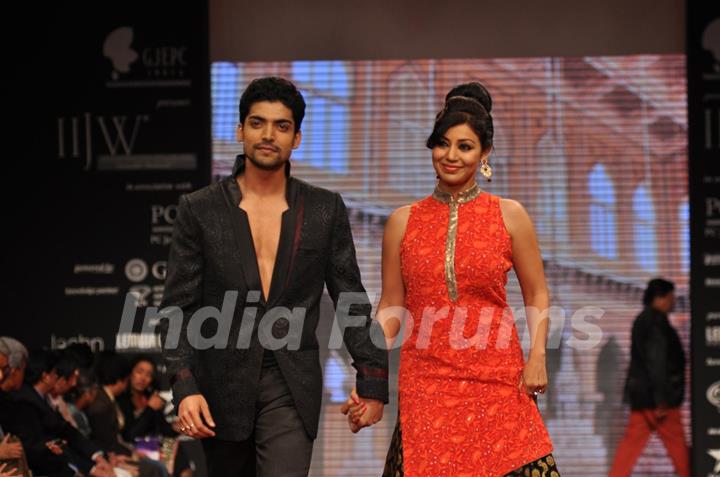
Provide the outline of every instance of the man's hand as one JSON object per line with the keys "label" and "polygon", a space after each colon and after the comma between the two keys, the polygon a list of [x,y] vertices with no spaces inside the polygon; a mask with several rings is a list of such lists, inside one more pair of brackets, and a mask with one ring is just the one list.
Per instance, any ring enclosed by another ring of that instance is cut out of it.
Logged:
{"label": "man's hand", "polygon": [[215,436],[215,432],[209,428],[214,428],[215,424],[210,412],[207,402],[203,396],[199,394],[195,394],[186,397],[180,402],[178,413],[181,432],[196,439],[200,439]]}
{"label": "man's hand", "polygon": [[110,463],[102,456],[98,456],[95,460],[95,464],[90,471],[90,475],[93,477],[114,477],[113,469]]}
{"label": "man's hand", "polygon": [[368,427],[378,422],[382,419],[384,407],[383,403],[377,400],[371,399],[360,398],[354,388],[350,397],[346,403],[341,406],[341,412],[348,416],[348,422],[351,432],[356,433],[364,427]]}
{"label": "man's hand", "polygon": [[6,434],[4,438],[0,442],[0,460],[11,459],[17,459],[21,457],[23,450],[21,442],[9,442],[10,434]]}
{"label": "man's hand", "polygon": [[53,454],[58,455],[63,455],[64,452],[58,440],[54,439],[45,443],[46,446]]}

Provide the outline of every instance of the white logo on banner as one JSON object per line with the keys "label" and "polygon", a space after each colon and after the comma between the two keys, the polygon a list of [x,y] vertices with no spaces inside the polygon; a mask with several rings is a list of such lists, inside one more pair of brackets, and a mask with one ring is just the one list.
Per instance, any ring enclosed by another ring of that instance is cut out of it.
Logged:
{"label": "white logo on banner", "polygon": [[166,276],[167,262],[165,261],[157,261],[152,266],[152,275],[158,280],[165,280]]}
{"label": "white logo on banner", "polygon": [[720,266],[720,254],[704,254],[704,265],[707,266]]}
{"label": "white logo on banner", "polygon": [[706,326],[706,342],[707,346],[720,346],[720,326]]}
{"label": "white logo on banner", "polygon": [[706,396],[707,400],[713,405],[720,408],[720,380],[710,385],[711,386],[707,389]]}
{"label": "white logo on banner", "polygon": [[137,300],[137,307],[144,307],[149,306],[149,297],[152,292],[152,288],[147,285],[136,285],[129,288],[129,293],[134,295]]}
{"label": "white logo on banner", "polygon": [[106,38],[103,45],[103,55],[111,60],[113,66],[112,79],[117,80],[121,73],[126,74],[130,72],[130,66],[137,60],[139,56],[137,52],[130,47],[134,36],[132,27],[119,27],[111,32]]}
{"label": "white logo on banner", "polygon": [[708,450],[708,454],[714,459],[716,460],[716,462],[713,471],[715,473],[720,473],[720,449],[710,449],[712,450]]}
{"label": "white logo on banner", "polygon": [[132,282],[141,282],[147,277],[148,273],[148,267],[146,262],[139,258],[135,258],[130,260],[125,267],[125,273],[128,279]]}

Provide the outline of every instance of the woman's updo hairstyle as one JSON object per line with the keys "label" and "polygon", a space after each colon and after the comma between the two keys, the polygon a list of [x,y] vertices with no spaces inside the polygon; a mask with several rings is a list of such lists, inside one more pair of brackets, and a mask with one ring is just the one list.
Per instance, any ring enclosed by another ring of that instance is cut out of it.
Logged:
{"label": "woman's updo hairstyle", "polygon": [[473,130],[480,140],[483,152],[493,147],[493,124],[490,112],[492,108],[492,99],[486,88],[478,82],[470,82],[456,86],[446,95],[444,108],[437,114],[432,133],[427,139],[426,146],[431,149],[439,145],[447,130],[457,125],[466,124]]}

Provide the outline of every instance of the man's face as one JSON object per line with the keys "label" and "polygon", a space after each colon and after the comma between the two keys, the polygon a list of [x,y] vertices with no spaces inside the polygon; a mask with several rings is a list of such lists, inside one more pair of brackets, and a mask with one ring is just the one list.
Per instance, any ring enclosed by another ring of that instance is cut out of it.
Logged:
{"label": "man's face", "polygon": [[41,380],[51,392],[53,390],[58,379],[58,375],[56,370],[52,368],[52,370],[48,372],[44,372],[41,377]]}
{"label": "man's face", "polygon": [[19,368],[15,368],[9,369],[8,375],[5,378],[0,387],[3,391],[16,391],[20,389],[22,385],[24,378],[25,368],[26,364],[22,364]]}
{"label": "man's face", "polygon": [[282,168],[289,159],[293,149],[299,147],[301,140],[301,131],[295,132],[295,125],[291,110],[279,101],[260,101],[252,104],[243,124],[239,125],[236,132],[238,141],[243,143],[246,158],[256,167],[263,170],[276,170]]}
{"label": "man's face", "polygon": [[673,311],[675,304],[675,296],[674,292],[670,292],[663,296],[657,296],[654,301],[654,307],[664,313],[669,313]]}
{"label": "man's face", "polygon": [[1,353],[0,354],[0,384],[4,382],[9,376],[10,372],[10,370],[8,366],[8,361],[7,356]]}
{"label": "man's face", "polygon": [[55,384],[53,391],[53,396],[62,396],[64,395],[76,386],[79,370],[75,370],[68,378],[62,377],[58,378]]}

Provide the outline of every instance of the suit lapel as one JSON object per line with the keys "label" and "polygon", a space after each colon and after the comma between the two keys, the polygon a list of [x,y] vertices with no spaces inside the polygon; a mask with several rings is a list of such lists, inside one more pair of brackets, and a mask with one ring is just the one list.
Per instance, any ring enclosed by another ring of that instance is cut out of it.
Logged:
{"label": "suit lapel", "polygon": [[299,228],[302,224],[302,218],[299,219],[303,209],[303,198],[298,189],[297,181],[289,176],[287,187],[286,198],[289,208],[283,213],[281,226],[281,230],[268,300],[268,307],[274,306],[280,299],[287,285],[297,248],[297,243],[300,230]]}

